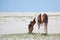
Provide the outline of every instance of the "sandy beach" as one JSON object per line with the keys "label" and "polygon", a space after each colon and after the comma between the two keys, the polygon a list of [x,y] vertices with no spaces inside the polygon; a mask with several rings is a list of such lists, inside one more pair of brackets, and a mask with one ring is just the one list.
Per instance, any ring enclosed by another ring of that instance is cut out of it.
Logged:
{"label": "sandy beach", "polygon": [[[48,23],[48,34],[56,34],[54,33],[60,34],[60,30],[59,32],[60,28],[60,12],[15,12],[17,13],[13,12],[0,12],[0,34],[8,34],[21,33],[28,33],[28,25],[32,19],[38,15],[38,14],[43,13],[47,13],[49,17],[47,18],[49,18]],[[33,33],[39,33],[37,31],[39,30],[37,29],[38,27],[36,23],[34,27]],[[40,33],[42,33],[43,27],[40,28]]]}

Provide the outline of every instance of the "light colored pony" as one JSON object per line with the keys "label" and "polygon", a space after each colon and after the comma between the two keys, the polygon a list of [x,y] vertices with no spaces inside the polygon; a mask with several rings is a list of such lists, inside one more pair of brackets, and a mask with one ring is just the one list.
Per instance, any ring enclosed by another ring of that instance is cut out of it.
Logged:
{"label": "light colored pony", "polygon": [[[46,35],[47,33],[47,29],[48,19],[48,15],[44,13],[43,15],[39,14],[37,18],[38,30],[39,30],[39,29],[42,23],[43,24],[44,22],[44,30]],[[29,32],[32,32],[33,30],[34,24],[37,22],[35,20],[36,18],[34,18],[33,21],[32,20],[28,26]]]}

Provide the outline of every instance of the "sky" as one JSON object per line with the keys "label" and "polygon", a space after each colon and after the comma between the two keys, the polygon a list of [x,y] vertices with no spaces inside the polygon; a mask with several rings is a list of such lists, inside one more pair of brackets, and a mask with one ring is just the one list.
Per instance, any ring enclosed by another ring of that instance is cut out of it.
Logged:
{"label": "sky", "polygon": [[0,0],[0,12],[60,12],[60,0]]}

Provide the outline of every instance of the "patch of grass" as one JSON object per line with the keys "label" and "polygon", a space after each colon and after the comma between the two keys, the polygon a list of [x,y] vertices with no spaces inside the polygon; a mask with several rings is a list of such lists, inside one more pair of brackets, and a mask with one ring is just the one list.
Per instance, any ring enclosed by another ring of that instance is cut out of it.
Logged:
{"label": "patch of grass", "polygon": [[31,39],[36,40],[60,40],[60,34],[53,34],[43,35],[35,33],[24,33],[20,34],[5,34],[0,36],[0,38],[4,38],[8,39],[9,38],[13,38],[15,40],[15,38],[19,39],[23,39],[26,40],[24,39],[33,40]]}

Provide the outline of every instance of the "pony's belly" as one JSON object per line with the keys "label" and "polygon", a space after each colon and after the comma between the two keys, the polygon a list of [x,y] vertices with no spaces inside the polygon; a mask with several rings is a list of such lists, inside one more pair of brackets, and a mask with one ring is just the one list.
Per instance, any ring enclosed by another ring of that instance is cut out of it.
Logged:
{"label": "pony's belly", "polygon": [[41,22],[42,25],[44,23],[42,19]]}

